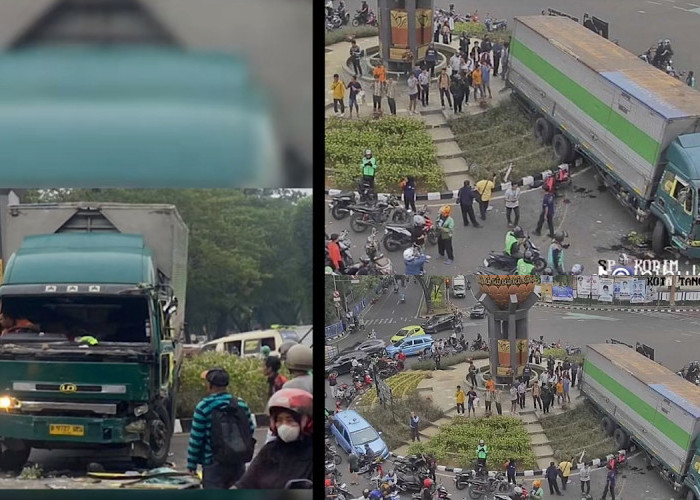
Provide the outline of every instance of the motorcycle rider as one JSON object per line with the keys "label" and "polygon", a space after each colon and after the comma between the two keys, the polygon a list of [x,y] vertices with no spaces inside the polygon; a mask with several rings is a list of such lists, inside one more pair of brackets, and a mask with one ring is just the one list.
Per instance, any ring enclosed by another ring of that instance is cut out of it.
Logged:
{"label": "motorcycle rider", "polygon": [[700,363],[697,361],[692,361],[689,365],[685,375],[686,380],[691,381],[689,382],[695,383],[696,379],[700,376]]}
{"label": "motorcycle rider", "polygon": [[363,158],[361,162],[363,181],[368,185],[370,189],[374,190],[375,184],[375,178],[377,166],[376,158],[374,158],[371,150],[367,149]]}
{"label": "motorcycle rider", "polygon": [[433,482],[430,478],[426,478],[423,482],[423,487],[420,494],[420,500],[432,500],[432,490]]}
{"label": "motorcycle rider", "polygon": [[374,329],[373,328],[369,334],[368,334],[367,338],[371,340],[374,339],[376,339],[376,330]]}
{"label": "motorcycle rider", "polygon": [[559,231],[554,234],[553,240],[549,247],[547,264],[554,271],[555,275],[561,275],[566,274],[564,267],[564,249],[569,246],[562,243],[567,235],[567,233]]}
{"label": "motorcycle rider", "polygon": [[383,479],[383,481],[389,485],[391,492],[392,492],[396,491],[397,487],[397,476],[394,470],[392,468]]}
{"label": "motorcycle rider", "polygon": [[416,276],[424,274],[423,265],[429,260],[429,256],[419,253],[413,248],[407,248],[403,254],[405,266],[405,275],[410,276]]}
{"label": "motorcycle rider", "polygon": [[535,267],[532,262],[533,258],[533,254],[531,250],[526,250],[521,258],[517,261],[516,275],[532,275]]}
{"label": "motorcycle rider", "polygon": [[426,234],[425,233],[426,219],[421,215],[414,215],[413,220],[413,225],[411,229],[412,237],[412,244],[422,247],[425,243]]}
{"label": "motorcycle rider", "polygon": [[520,247],[525,239],[525,234],[523,230],[520,226],[516,226],[516,227],[506,233],[505,242],[505,251],[506,255],[510,256],[516,259],[522,258],[523,253],[522,255]]}
{"label": "motorcycle rider", "polygon": [[338,15],[343,22],[345,25],[345,21],[346,11],[344,2],[341,0],[336,11]]}
{"label": "motorcycle rider", "polygon": [[368,4],[366,0],[363,0],[362,3],[360,10],[356,12],[358,12],[358,19],[361,25],[367,23],[369,19],[369,8]]}

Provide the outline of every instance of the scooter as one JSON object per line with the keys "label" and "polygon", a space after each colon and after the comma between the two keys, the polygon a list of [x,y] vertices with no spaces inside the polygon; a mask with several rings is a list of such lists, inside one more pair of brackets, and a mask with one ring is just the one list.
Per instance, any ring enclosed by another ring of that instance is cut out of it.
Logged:
{"label": "scooter", "polygon": [[462,490],[469,486],[469,485],[475,478],[475,471],[461,471],[463,472],[456,473],[453,479],[455,484],[455,489]]}
{"label": "scooter", "polygon": [[401,492],[408,491],[420,491],[423,486],[423,482],[428,476],[427,474],[413,473],[407,473],[400,471],[396,471],[397,479],[397,487]]}
{"label": "scooter", "polygon": [[[483,262],[483,266],[486,268],[491,268],[509,271],[513,271],[516,269],[518,259],[503,252],[498,252],[492,251],[489,255]],[[533,254],[532,262],[539,273],[547,267],[547,263],[545,259],[541,257],[541,253],[539,248],[531,239],[529,235],[526,235],[523,245],[523,253],[528,250]]]}
{"label": "scooter", "polygon": [[[437,498],[438,500],[447,499],[451,498],[451,495],[447,491],[445,487],[440,485],[433,489],[433,498]],[[421,493],[415,493],[412,495],[412,499],[417,500],[421,500]]]}

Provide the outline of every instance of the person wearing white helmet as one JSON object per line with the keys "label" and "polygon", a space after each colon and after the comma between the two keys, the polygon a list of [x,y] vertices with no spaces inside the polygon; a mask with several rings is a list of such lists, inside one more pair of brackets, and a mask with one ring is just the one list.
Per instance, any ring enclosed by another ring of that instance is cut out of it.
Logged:
{"label": "person wearing white helmet", "polygon": [[285,363],[290,375],[290,380],[283,385],[283,388],[296,388],[304,390],[313,394],[313,379],[311,373],[313,366],[313,352],[311,348],[301,344],[296,344],[288,350]]}
{"label": "person wearing white helmet", "polygon": [[423,266],[429,258],[428,256],[417,251],[413,248],[409,248],[404,251],[405,275],[410,276],[416,276],[424,274]]}
{"label": "person wearing white helmet", "polygon": [[373,155],[371,150],[367,149],[363,158],[361,162],[361,168],[363,179],[368,186],[373,190],[375,186],[375,178],[377,166],[376,158]]}

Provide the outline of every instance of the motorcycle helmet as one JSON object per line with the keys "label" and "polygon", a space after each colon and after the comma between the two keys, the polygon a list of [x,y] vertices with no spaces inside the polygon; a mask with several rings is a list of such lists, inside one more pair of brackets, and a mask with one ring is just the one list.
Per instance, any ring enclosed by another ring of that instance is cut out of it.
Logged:
{"label": "motorcycle helmet", "polygon": [[364,498],[368,498],[370,494],[370,490],[368,489],[364,489],[362,494]]}
{"label": "motorcycle helmet", "polygon": [[513,234],[515,237],[520,239],[525,237],[524,231],[523,230],[520,226],[516,226],[513,230]]}
{"label": "motorcycle helmet", "polygon": [[309,371],[313,369],[313,350],[307,346],[300,344],[296,344],[288,350],[285,364],[288,370],[293,371]]}
{"label": "motorcycle helmet", "polygon": [[306,436],[312,436],[313,430],[313,396],[308,392],[301,389],[289,388],[283,388],[273,394],[268,401],[266,411],[270,416],[269,429],[273,435],[277,435],[276,421],[275,418],[279,412],[285,410],[291,412],[294,418],[299,424],[302,434]]}
{"label": "motorcycle helmet", "polygon": [[575,275],[581,275],[583,272],[583,266],[579,264],[574,264],[576,265],[572,266],[572,274]]}
{"label": "motorcycle helmet", "polygon": [[431,478],[425,478],[423,482],[423,486],[426,488],[431,488],[433,483]]}
{"label": "motorcycle helmet", "polygon": [[404,260],[407,261],[412,261],[415,257],[414,249],[413,248],[409,248],[404,251],[403,256]]}
{"label": "motorcycle helmet", "polygon": [[518,495],[522,495],[523,491],[519,486],[516,486],[513,491],[514,494]]}
{"label": "motorcycle helmet", "polygon": [[564,240],[567,234],[565,232],[559,231],[554,234],[554,240],[558,242],[558,243],[562,243]]}
{"label": "motorcycle helmet", "polygon": [[532,261],[533,257],[533,252],[530,250],[526,250],[523,255],[525,261],[530,262]]}
{"label": "motorcycle helmet", "polygon": [[362,264],[367,265],[370,263],[370,259],[368,256],[364,255],[360,257],[360,261]]}
{"label": "motorcycle helmet", "polygon": [[394,474],[394,470],[392,469],[390,469],[387,474],[389,476],[393,476]]}
{"label": "motorcycle helmet", "polygon": [[533,482],[533,487],[538,488],[540,488],[541,484],[541,480],[538,479]]}
{"label": "motorcycle helmet", "polygon": [[543,271],[542,270],[542,275],[548,276],[552,276],[554,275],[553,270],[549,267],[545,267]]}
{"label": "motorcycle helmet", "polygon": [[479,441],[479,446],[484,446],[485,444],[484,440],[482,439],[480,440]]}
{"label": "motorcycle helmet", "polygon": [[365,156],[367,157],[371,157],[372,155],[372,151],[369,149],[368,148],[365,152]]}
{"label": "motorcycle helmet", "polygon": [[285,361],[288,352],[291,347],[297,344],[297,342],[291,340],[287,340],[281,344],[278,351],[280,355],[280,359],[281,361]]}
{"label": "motorcycle helmet", "polygon": [[426,223],[426,221],[424,217],[420,215],[414,215],[413,220],[414,225],[420,227],[424,226]]}
{"label": "motorcycle helmet", "polygon": [[325,481],[325,487],[327,488],[331,488],[332,486],[332,482],[330,478],[326,478]]}
{"label": "motorcycle helmet", "polygon": [[450,215],[451,211],[451,207],[448,205],[444,205],[444,206],[440,208],[440,214],[445,216],[446,217]]}

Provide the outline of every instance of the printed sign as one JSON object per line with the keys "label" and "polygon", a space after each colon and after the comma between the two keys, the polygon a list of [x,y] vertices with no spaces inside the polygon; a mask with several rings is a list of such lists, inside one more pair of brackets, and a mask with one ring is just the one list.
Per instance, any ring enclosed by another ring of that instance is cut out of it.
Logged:
{"label": "printed sign", "polygon": [[553,301],[563,301],[572,302],[574,297],[573,296],[573,288],[566,286],[552,286],[552,295]]}
{"label": "printed sign", "polygon": [[600,278],[598,284],[598,301],[603,302],[613,302],[614,284],[614,280],[610,278]]}
{"label": "printed sign", "polygon": [[635,279],[631,281],[630,303],[642,303],[646,302],[646,280],[640,279]]}

